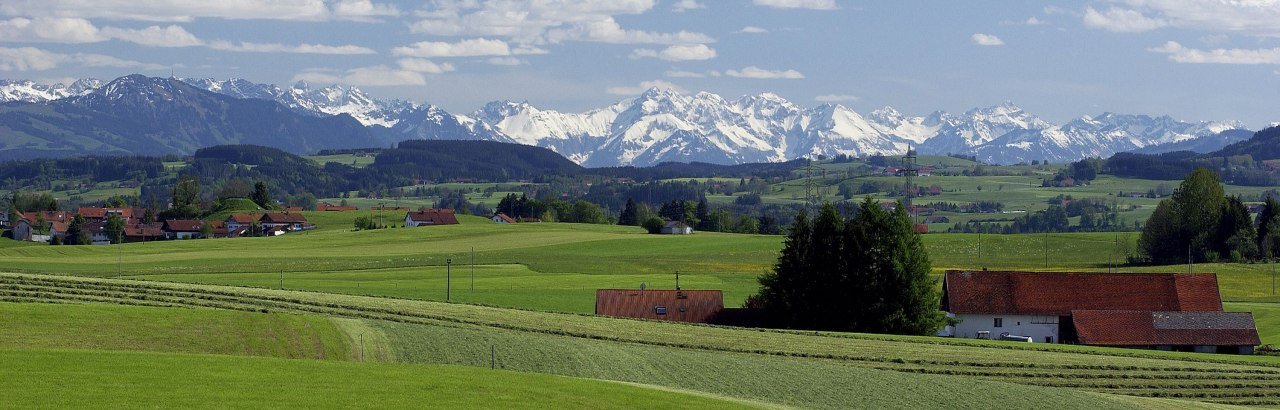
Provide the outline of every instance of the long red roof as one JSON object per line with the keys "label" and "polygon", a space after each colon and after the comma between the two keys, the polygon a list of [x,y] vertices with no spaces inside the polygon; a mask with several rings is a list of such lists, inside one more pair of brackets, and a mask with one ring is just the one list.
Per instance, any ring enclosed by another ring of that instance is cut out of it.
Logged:
{"label": "long red roof", "polygon": [[944,280],[943,310],[959,314],[1009,314],[1066,316],[1077,310],[1192,311],[1222,311],[1222,303],[1215,274],[1132,273],[1078,273],[1062,272],[1042,273],[999,271],[954,271],[947,271]]}
{"label": "long red roof", "polygon": [[701,323],[707,323],[718,313],[723,310],[723,298],[721,290],[646,290],[598,289],[596,297],[596,314],[604,316],[626,317]]}
{"label": "long red roof", "polygon": [[1169,345],[1177,346],[1196,345],[1223,346],[1255,346],[1261,343],[1252,314],[1244,312],[1162,312],[1119,310],[1078,310],[1071,313],[1080,344],[1108,346],[1146,346]]}

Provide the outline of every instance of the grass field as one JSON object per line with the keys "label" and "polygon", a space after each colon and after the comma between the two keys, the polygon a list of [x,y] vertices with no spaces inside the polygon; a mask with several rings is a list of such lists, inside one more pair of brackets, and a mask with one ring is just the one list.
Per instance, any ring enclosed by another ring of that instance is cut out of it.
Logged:
{"label": "grass field", "polygon": [[[851,399],[872,407],[897,407],[947,403],[947,397],[972,398],[974,405],[1013,398],[1026,405],[1053,407],[1187,407],[1185,402],[1118,401],[1112,396],[1082,396],[1077,393],[1108,393],[1242,404],[1280,404],[1280,358],[1182,353],[1056,345],[1027,345],[985,341],[836,333],[751,330],[583,316],[415,301],[274,290],[61,277],[1,274],[0,298],[165,305],[254,311],[301,312],[362,320],[391,346],[398,361],[484,365],[488,348],[493,348],[502,368],[632,381],[780,404],[798,404],[808,407],[848,407]],[[831,398],[819,398],[811,395],[825,391]]]}
{"label": "grass field", "polygon": [[107,305],[64,305],[0,303],[0,348],[17,349],[45,348],[122,350],[191,353],[202,353],[335,360],[347,360],[355,356],[345,333],[327,317],[274,313],[269,314],[201,309],[184,309]]}
{"label": "grass field", "polygon": [[374,364],[220,356],[62,350],[0,350],[0,384],[5,392],[4,407],[107,408],[165,407],[170,408],[260,408],[267,402],[273,407],[302,408],[412,407],[463,408],[746,408],[749,404],[687,393],[585,379],[457,366]]}

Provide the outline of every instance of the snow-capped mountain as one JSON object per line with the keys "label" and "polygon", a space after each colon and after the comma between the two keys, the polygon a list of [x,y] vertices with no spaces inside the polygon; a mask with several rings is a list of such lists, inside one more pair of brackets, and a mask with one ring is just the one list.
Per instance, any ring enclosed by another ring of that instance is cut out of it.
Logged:
{"label": "snow-capped mountain", "polygon": [[[385,145],[407,139],[489,140],[541,146],[586,166],[651,165],[664,161],[730,163],[783,161],[801,157],[846,155],[901,154],[914,145],[923,154],[967,154],[989,163],[1004,164],[1042,160],[1060,162],[1158,146],[1190,145],[1211,150],[1230,138],[1203,138],[1231,130],[1244,130],[1240,122],[1182,122],[1166,116],[1107,114],[1081,117],[1061,125],[1052,124],[1008,102],[955,115],[940,110],[923,116],[908,116],[891,107],[877,109],[864,116],[846,106],[827,104],[806,109],[773,93],[762,93],[731,100],[704,91],[690,95],[667,89],[652,88],[639,96],[580,113],[541,109],[526,102],[494,101],[467,115],[454,114],[434,105],[374,98],[358,88],[336,85],[318,88],[301,81],[287,88],[239,79],[179,79],[192,87],[236,98],[273,101],[294,112],[313,117],[350,116],[370,130]],[[78,104],[109,112],[112,105],[151,106],[159,113],[165,110],[163,99],[178,100],[184,89],[146,91],[148,101],[132,101],[130,88],[96,93],[97,88],[124,86],[132,81],[113,81],[111,86],[88,78],[67,85],[44,85],[29,81],[0,81],[0,102],[48,103],[76,96]],[[153,80],[151,86],[174,84]]]}
{"label": "snow-capped mountain", "polygon": [[42,84],[27,80],[0,80],[0,102],[8,102],[17,101],[38,103],[87,94],[103,84],[99,79],[79,79],[68,86],[60,83],[49,85]]}

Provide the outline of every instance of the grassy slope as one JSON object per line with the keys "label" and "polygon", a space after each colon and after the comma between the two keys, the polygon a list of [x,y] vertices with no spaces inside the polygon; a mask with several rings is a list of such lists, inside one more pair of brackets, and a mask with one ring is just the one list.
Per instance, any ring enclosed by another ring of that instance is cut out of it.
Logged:
{"label": "grassy slope", "polygon": [[268,402],[274,407],[301,408],[411,407],[476,408],[734,408],[745,405],[708,397],[606,382],[545,375],[451,366],[397,365],[175,354],[74,351],[0,350],[0,384],[5,392],[5,403],[19,407],[78,407],[258,408]]}
{"label": "grassy slope", "polygon": [[144,307],[109,305],[65,305],[0,303],[0,348],[40,348],[91,349],[224,354],[336,360],[346,360],[355,356],[345,334],[326,317],[276,313],[258,313],[197,309]]}

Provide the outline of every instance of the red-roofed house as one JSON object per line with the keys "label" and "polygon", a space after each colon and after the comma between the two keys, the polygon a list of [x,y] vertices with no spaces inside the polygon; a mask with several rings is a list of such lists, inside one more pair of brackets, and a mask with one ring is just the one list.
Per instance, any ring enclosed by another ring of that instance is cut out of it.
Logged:
{"label": "red-roofed house", "polygon": [[458,224],[453,208],[428,208],[415,212],[410,212],[406,213],[405,222],[405,227],[412,227],[438,225],[445,225]]}
{"label": "red-roofed house", "polygon": [[[1242,351],[1257,344],[1257,334],[1250,314],[1246,322],[1237,313],[1224,313],[1215,274],[1138,273],[1119,274],[1054,272],[1046,273],[995,271],[953,271],[946,271],[943,284],[942,309],[959,321],[954,327],[949,326],[940,334],[966,338],[999,338],[1005,335],[1028,337],[1036,342],[1145,347],[1168,349],[1206,351]],[[1252,329],[1253,339],[1239,336]],[[1198,333],[1198,338],[1185,337],[1187,333]],[[1224,333],[1212,329],[1233,329]]]}
{"label": "red-roofed house", "polygon": [[264,231],[297,231],[309,229],[309,225],[307,220],[304,215],[297,213],[283,212],[285,213],[269,213],[263,214],[259,221]]}
{"label": "red-roofed house", "polygon": [[168,239],[192,239],[201,237],[201,229],[204,222],[200,220],[187,220],[171,219],[163,221],[163,230]]}
{"label": "red-roofed house", "polygon": [[517,221],[507,215],[503,213],[498,213],[490,218],[494,223],[505,224],[513,224]]}

